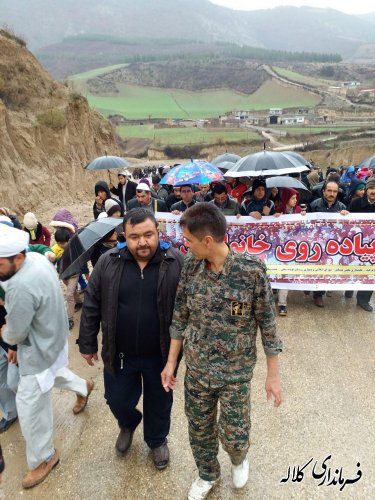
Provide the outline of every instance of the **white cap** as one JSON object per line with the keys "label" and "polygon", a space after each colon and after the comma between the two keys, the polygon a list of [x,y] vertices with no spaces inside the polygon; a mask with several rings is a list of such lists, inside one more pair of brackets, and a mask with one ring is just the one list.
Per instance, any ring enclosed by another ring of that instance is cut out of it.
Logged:
{"label": "white cap", "polygon": [[116,175],[121,175],[123,176],[130,177],[131,175],[129,171],[127,170],[122,170]]}
{"label": "white cap", "polygon": [[145,183],[139,183],[136,188],[137,191],[146,191],[150,192],[151,191],[149,186]]}
{"label": "white cap", "polygon": [[99,213],[97,220],[101,219],[109,217],[107,216],[109,215],[105,212],[100,212],[102,213]]}
{"label": "white cap", "polygon": [[29,234],[25,231],[10,227],[4,224],[0,224],[0,257],[10,257],[14,256],[23,251],[27,249],[29,242]]}

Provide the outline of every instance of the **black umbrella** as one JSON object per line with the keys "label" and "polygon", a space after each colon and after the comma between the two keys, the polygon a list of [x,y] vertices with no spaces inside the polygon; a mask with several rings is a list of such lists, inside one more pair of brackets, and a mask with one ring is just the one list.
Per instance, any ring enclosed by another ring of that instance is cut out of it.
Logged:
{"label": "black umbrella", "polygon": [[82,268],[90,259],[92,253],[96,245],[106,238],[109,233],[118,227],[122,225],[122,219],[111,217],[105,217],[89,223],[78,231],[71,239],[64,252],[62,262],[62,271],[61,278],[66,279],[82,272]]}
{"label": "black umbrella", "polygon": [[116,156],[110,156],[106,155],[98,157],[88,163],[84,168],[87,170],[106,170],[108,171],[110,182],[111,180],[110,173],[109,169],[117,169],[119,168],[126,169],[129,167],[129,163],[126,159]]}
{"label": "black umbrella", "polygon": [[292,157],[293,157],[311,169],[312,167],[311,163],[307,160],[300,154],[294,151],[282,151]]}
{"label": "black umbrella", "polygon": [[214,158],[210,163],[214,165],[218,166],[218,163],[225,162],[235,163],[242,158],[241,157],[241,156],[231,153],[224,153]]}
{"label": "black umbrella", "polygon": [[312,195],[308,188],[301,182],[297,179],[291,177],[285,176],[277,176],[271,177],[266,179],[266,184],[267,188],[274,188],[274,187],[282,189],[283,188],[291,188],[299,192],[300,196],[300,202],[306,203],[311,200]]}
{"label": "black umbrella", "polygon": [[304,161],[299,160],[294,157],[283,152],[269,151],[263,151],[251,154],[244,157],[233,165],[231,169],[226,172],[225,177],[241,177],[245,176],[252,177],[285,175],[283,174],[297,173],[309,170]]}
{"label": "black umbrella", "polygon": [[372,156],[371,156],[362,161],[358,166],[360,168],[365,168],[363,167],[371,168],[369,169],[375,168],[375,155],[374,155]]}
{"label": "black umbrella", "polygon": [[218,163],[217,162],[215,166],[222,172],[225,173],[230,169],[233,167],[234,163],[229,161],[222,161]]}

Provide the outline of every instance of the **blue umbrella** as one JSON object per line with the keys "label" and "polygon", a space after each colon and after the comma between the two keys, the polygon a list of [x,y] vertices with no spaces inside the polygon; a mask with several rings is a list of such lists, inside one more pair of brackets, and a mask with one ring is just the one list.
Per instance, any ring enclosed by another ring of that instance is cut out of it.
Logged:
{"label": "blue umbrella", "polygon": [[161,180],[161,184],[167,184],[175,186],[180,186],[186,184],[207,184],[215,181],[218,182],[224,180],[222,172],[215,166],[203,160],[191,160],[190,162],[179,165],[171,169]]}

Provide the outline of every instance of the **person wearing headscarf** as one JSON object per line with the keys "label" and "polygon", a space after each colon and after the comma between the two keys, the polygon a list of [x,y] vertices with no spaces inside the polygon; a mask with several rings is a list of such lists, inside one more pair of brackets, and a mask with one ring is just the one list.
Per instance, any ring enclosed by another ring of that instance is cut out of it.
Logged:
{"label": "person wearing headscarf", "polygon": [[24,231],[26,231],[29,235],[31,244],[41,244],[45,245],[49,247],[51,240],[51,234],[47,227],[41,224],[37,219],[34,213],[28,211],[24,216],[23,223],[24,227]]}

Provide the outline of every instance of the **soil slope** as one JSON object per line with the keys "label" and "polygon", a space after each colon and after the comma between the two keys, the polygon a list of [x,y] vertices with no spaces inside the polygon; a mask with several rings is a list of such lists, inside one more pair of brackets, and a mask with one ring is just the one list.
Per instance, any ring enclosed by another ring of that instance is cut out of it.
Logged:
{"label": "soil slope", "polygon": [[92,195],[93,185],[97,178],[103,177],[103,173],[93,173],[82,170],[88,161],[103,154],[118,154],[113,128],[100,114],[90,108],[85,98],[72,92],[69,88],[52,80],[49,74],[43,69],[35,58],[18,39],[0,29],[0,206],[7,206],[19,214],[29,210],[42,211],[48,205],[52,204],[58,207],[66,206]]}

